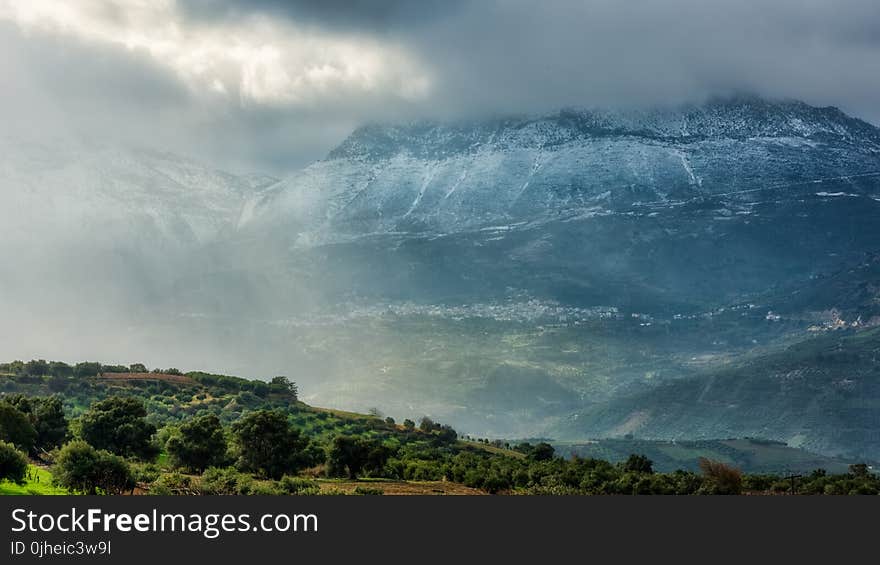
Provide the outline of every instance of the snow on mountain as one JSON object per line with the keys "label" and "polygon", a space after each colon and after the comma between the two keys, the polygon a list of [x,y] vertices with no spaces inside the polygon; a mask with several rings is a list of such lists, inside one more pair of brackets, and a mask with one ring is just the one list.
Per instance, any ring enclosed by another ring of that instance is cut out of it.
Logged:
{"label": "snow on mountain", "polygon": [[7,227],[17,227],[33,235],[55,233],[71,230],[66,237],[94,236],[104,234],[117,238],[173,242],[186,246],[202,244],[233,228],[247,199],[275,180],[264,176],[241,177],[212,169],[172,154],[124,149],[97,148],[71,143],[14,144],[6,142],[0,155],[0,204],[7,218]]}
{"label": "snow on mountain", "polygon": [[529,221],[642,202],[674,202],[707,195],[742,196],[753,190],[837,178],[857,178],[880,172],[880,130],[833,108],[815,108],[799,102],[770,102],[754,98],[740,98],[671,110],[639,111],[567,110],[548,116],[449,124],[422,122],[398,126],[370,125],[360,128],[322,160],[271,188],[249,206],[241,227],[280,226],[295,242],[304,245],[373,233],[419,232],[450,233],[524,220]]}

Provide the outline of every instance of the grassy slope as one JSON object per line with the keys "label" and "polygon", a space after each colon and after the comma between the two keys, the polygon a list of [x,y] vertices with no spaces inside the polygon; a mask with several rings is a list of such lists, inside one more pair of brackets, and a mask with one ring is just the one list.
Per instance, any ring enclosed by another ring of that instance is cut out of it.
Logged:
{"label": "grassy slope", "polygon": [[[32,478],[22,485],[18,485],[7,481],[0,482],[0,495],[64,495],[68,494],[66,490],[56,487],[52,485],[52,475],[47,469],[38,467],[32,465],[28,468]],[[35,478],[39,476],[39,483]]]}
{"label": "grassy slope", "polygon": [[[87,379],[75,386],[71,384],[62,394],[70,411],[75,415],[92,401],[110,394],[134,395],[146,399],[151,417],[158,424],[173,423],[206,409],[215,412],[227,423],[240,415],[242,411],[264,407],[284,407],[290,415],[291,421],[306,434],[325,443],[337,434],[390,433],[389,440],[393,442],[396,433],[405,431],[401,426],[389,426],[374,416],[313,407],[275,393],[259,397],[238,388],[250,382],[243,379],[232,378],[219,385],[206,382],[193,386],[170,385],[159,387],[142,383],[109,383]],[[698,457],[707,457],[734,464],[750,472],[784,472],[790,469],[807,471],[820,467],[832,472],[845,472],[848,461],[825,458],[803,451],[784,446],[741,440],[709,440],[698,442],[656,442],[633,440],[604,440],[597,443],[573,443],[559,445],[561,454],[576,454],[619,462],[633,452],[646,454],[653,460],[658,471],[685,468],[695,469]],[[20,487],[6,483],[0,484],[0,494],[26,494],[31,493],[62,494],[58,489],[52,489],[48,471],[42,470],[41,481]],[[390,492],[400,490],[429,494],[436,490],[453,489],[453,485],[437,486],[427,482],[421,486],[403,487],[405,483],[393,482],[382,487]],[[477,442],[458,441],[459,448],[480,450],[491,454],[522,458],[522,454]],[[34,394],[50,394],[45,383],[16,379],[24,392]],[[869,335],[861,334],[858,339],[871,341]],[[161,457],[157,466],[164,467],[164,461]]]}

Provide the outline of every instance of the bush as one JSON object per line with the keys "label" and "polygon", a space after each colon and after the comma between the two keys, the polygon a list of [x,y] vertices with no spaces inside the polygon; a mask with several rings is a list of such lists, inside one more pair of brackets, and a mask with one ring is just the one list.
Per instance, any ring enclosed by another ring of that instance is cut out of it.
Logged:
{"label": "bush", "polygon": [[203,495],[246,495],[252,492],[254,480],[250,476],[239,472],[233,467],[220,468],[214,467],[206,470],[200,480],[200,489]]}
{"label": "bush", "polygon": [[315,481],[303,478],[286,475],[279,481],[279,489],[282,493],[290,495],[315,495],[320,493],[320,485]]}
{"label": "bush", "polygon": [[742,493],[742,473],[737,469],[729,466],[721,462],[710,460],[702,457],[699,461],[700,468],[704,475],[705,481],[701,491],[706,494],[737,495]]}
{"label": "bush", "polygon": [[14,406],[28,418],[33,426],[35,433],[33,448],[35,454],[42,450],[48,451],[61,446],[67,438],[68,432],[68,422],[64,413],[62,400],[59,396],[43,397],[32,397],[18,394],[8,398],[8,402]]}
{"label": "bush", "polygon": [[246,415],[232,425],[232,430],[239,455],[239,464],[242,469],[251,471],[268,478],[279,479],[285,474],[296,471],[312,464],[313,451],[309,450],[309,440],[301,435],[299,431],[291,426],[284,412],[271,410],[260,410]]}
{"label": "bush", "polygon": [[166,448],[173,465],[201,473],[205,468],[223,466],[227,461],[227,443],[225,433],[218,417],[212,414],[207,414],[192,419],[182,424],[176,432],[171,435],[166,444]]}
{"label": "bush", "polygon": [[132,470],[132,475],[135,481],[141,483],[152,483],[156,481],[161,474],[161,470],[153,463],[142,464],[136,464],[131,466]]}
{"label": "bush", "polygon": [[268,481],[266,482],[254,482],[253,486],[249,494],[257,496],[274,496],[284,494],[280,489],[276,481]]}
{"label": "bush", "polygon": [[37,432],[27,415],[12,404],[4,400],[0,400],[0,441],[11,443],[17,448],[26,452],[31,451],[34,447],[37,436]]}
{"label": "bush", "polygon": [[748,491],[765,492],[770,491],[774,486],[778,478],[773,475],[745,475],[742,484],[744,489]]}
{"label": "bush", "polygon": [[145,420],[147,413],[143,403],[140,399],[125,397],[110,397],[110,398],[94,403],[81,419],[80,424],[82,438],[97,449],[102,449],[118,455],[138,457],[147,460],[154,458],[158,451],[151,441],[152,436],[156,431],[156,427]]}
{"label": "bush", "polygon": [[345,491],[336,487],[332,487],[325,490],[320,491],[319,495],[326,496],[343,496],[348,494]]}
{"label": "bush", "polygon": [[380,475],[383,471],[386,463],[393,454],[390,449],[377,440],[352,436],[337,436],[334,440],[328,457],[329,463],[328,471],[331,475],[338,476],[346,475],[350,478],[355,478],[364,472],[375,475]]}
{"label": "bush", "polygon": [[28,465],[28,460],[25,454],[16,449],[13,444],[6,442],[0,441],[0,482],[7,480],[19,484],[23,484],[27,473]]}
{"label": "bush", "polygon": [[530,451],[528,455],[529,459],[535,461],[547,461],[553,459],[555,452],[554,448],[549,444],[545,442],[541,442],[534,446]]}
{"label": "bush", "polygon": [[150,486],[149,493],[151,495],[167,496],[172,495],[190,495],[199,494],[198,488],[196,489],[192,478],[181,474],[177,472],[163,474]]}
{"label": "bush", "polygon": [[55,484],[70,490],[92,495],[102,492],[106,494],[119,494],[135,487],[135,483],[131,470],[125,460],[118,456],[103,450],[98,450],[82,440],[75,440],[62,447],[52,468]]}
{"label": "bush", "polygon": [[506,490],[510,488],[510,482],[503,476],[496,474],[492,474],[483,480],[482,488],[490,493],[495,494],[503,490]]}
{"label": "bush", "polygon": [[359,485],[353,490],[353,494],[356,495],[371,496],[384,495],[384,490],[375,487],[363,486]]}
{"label": "bush", "polygon": [[653,463],[647,456],[638,454],[631,454],[623,465],[623,470],[626,472],[642,473],[649,474],[653,473]]}

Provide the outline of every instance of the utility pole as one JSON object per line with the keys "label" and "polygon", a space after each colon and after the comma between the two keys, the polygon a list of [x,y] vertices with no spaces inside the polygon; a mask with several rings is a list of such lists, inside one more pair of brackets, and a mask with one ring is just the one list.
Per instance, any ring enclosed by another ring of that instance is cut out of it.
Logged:
{"label": "utility pole", "polygon": [[784,478],[790,480],[791,484],[790,490],[790,494],[793,495],[797,494],[796,489],[796,478],[800,478],[804,475],[799,475],[791,474]]}

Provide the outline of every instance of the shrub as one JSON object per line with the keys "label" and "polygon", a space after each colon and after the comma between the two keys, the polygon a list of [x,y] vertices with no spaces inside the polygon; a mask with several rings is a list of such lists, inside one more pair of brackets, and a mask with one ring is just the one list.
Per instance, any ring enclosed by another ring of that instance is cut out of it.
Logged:
{"label": "shrub", "polygon": [[360,485],[355,487],[353,491],[353,495],[373,496],[380,495],[384,495],[384,490],[375,487],[363,486]]}
{"label": "shrub", "polygon": [[706,481],[701,489],[704,493],[709,494],[736,495],[742,493],[742,473],[737,469],[720,462],[711,460],[702,457],[699,461],[699,465]]}
{"label": "shrub", "polygon": [[390,449],[377,440],[351,436],[337,436],[334,440],[329,455],[329,471],[331,475],[339,476],[347,474],[349,478],[355,478],[364,472],[372,474],[381,474],[386,463],[393,453]]}
{"label": "shrub", "polygon": [[103,449],[122,456],[133,456],[152,460],[157,454],[157,450],[150,440],[156,431],[156,427],[145,420],[147,413],[143,401],[135,398],[123,397],[110,397],[110,398],[94,403],[80,420],[82,438],[97,449]]}
{"label": "shrub", "polygon": [[285,494],[294,495],[314,495],[320,493],[320,487],[317,482],[304,478],[285,475],[279,482],[279,490]]}
{"label": "shrub", "polygon": [[77,491],[87,494],[119,494],[135,487],[135,482],[129,465],[120,457],[103,450],[97,450],[83,440],[75,440],[62,447],[52,469],[55,483],[71,491]]}
{"label": "shrub", "polygon": [[647,456],[638,454],[631,454],[623,465],[623,470],[626,472],[642,473],[649,474],[653,473],[653,463]]}
{"label": "shrub", "polygon": [[218,417],[211,414],[207,414],[193,418],[182,424],[171,436],[165,444],[172,463],[176,466],[200,472],[209,467],[216,467],[224,465],[227,461],[227,443],[225,433]]}
{"label": "shrub", "polygon": [[253,486],[253,479],[248,475],[238,472],[235,468],[231,467],[221,468],[214,467],[206,470],[200,480],[200,489],[202,494],[211,495],[235,495],[240,494],[245,495],[251,493]]}
{"label": "shrub", "polygon": [[23,484],[27,472],[28,464],[27,458],[25,454],[16,449],[13,444],[6,442],[0,441],[0,482],[7,480],[19,484]]}
{"label": "shrub", "polygon": [[199,494],[191,477],[183,475],[177,472],[163,474],[150,486],[149,495],[156,495],[165,496],[172,495],[190,495]]}
{"label": "shrub", "polygon": [[274,481],[269,481],[267,482],[255,482],[249,494],[260,496],[273,496],[283,494],[278,486],[278,483]]}
{"label": "shrub", "polygon": [[301,435],[299,431],[291,426],[284,412],[271,410],[259,410],[246,415],[232,425],[232,430],[239,455],[239,464],[242,469],[251,471],[268,478],[279,479],[286,473],[294,472],[313,463],[312,458],[313,452],[309,450],[309,440]]}
{"label": "shrub", "polygon": [[11,443],[17,448],[26,452],[32,450],[35,444],[37,436],[37,432],[27,415],[12,404],[4,400],[0,400],[0,441]]}

